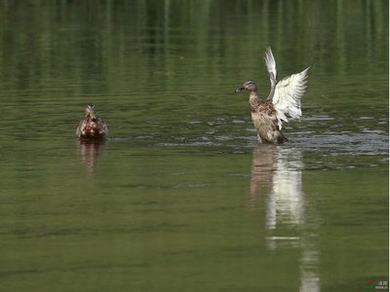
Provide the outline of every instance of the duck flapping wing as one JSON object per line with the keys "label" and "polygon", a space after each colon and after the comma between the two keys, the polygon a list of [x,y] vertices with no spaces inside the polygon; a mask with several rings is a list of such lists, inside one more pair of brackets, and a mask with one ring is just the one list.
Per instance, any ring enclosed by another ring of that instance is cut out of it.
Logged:
{"label": "duck flapping wing", "polygon": [[302,114],[301,109],[301,99],[305,93],[308,73],[310,67],[308,67],[299,73],[293,74],[284,78],[276,84],[275,90],[272,99],[277,114],[279,130],[280,128],[281,130],[283,122],[288,122],[288,118],[295,119],[300,118]]}
{"label": "duck flapping wing", "polygon": [[269,74],[269,77],[271,81],[271,85],[275,85],[276,81],[276,74],[277,76],[276,69],[276,64],[274,56],[270,47],[268,47],[265,51],[264,57],[265,65]]}

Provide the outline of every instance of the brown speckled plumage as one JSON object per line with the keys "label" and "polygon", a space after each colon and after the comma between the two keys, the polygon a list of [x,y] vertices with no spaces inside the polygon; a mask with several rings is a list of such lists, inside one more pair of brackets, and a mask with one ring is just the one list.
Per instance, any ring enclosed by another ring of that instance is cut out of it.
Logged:
{"label": "brown speckled plumage", "polygon": [[94,110],[95,106],[91,104],[86,106],[85,113],[85,118],[81,121],[80,121],[79,125],[76,130],[76,134],[79,138],[84,139],[100,139],[105,138],[108,132],[108,128],[105,122],[100,118],[96,116]]}
{"label": "brown speckled plumage", "polygon": [[277,80],[276,64],[271,49],[267,48],[264,59],[270,77],[271,89],[267,99],[260,99],[257,94],[257,87],[254,81],[245,81],[240,87],[236,89],[236,92],[246,91],[250,92],[249,100],[249,104],[252,120],[257,132],[258,139],[260,143],[266,143],[279,144],[283,143],[287,140],[281,132],[283,122],[286,122],[290,119],[298,119],[301,115],[301,99],[305,92],[306,86],[306,79],[308,75],[308,68],[299,73],[290,75],[279,82]]}
{"label": "brown speckled plumage", "polygon": [[287,140],[279,129],[278,126],[278,121],[275,108],[271,100],[261,101],[254,91],[250,96],[249,102],[252,121],[257,131],[258,138],[260,142],[278,144],[285,142]]}

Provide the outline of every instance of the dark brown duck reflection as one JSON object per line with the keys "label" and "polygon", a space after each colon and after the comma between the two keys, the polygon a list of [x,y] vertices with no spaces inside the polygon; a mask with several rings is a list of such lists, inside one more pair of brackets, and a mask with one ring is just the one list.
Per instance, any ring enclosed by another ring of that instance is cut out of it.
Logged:
{"label": "dark brown duck reflection", "polygon": [[269,190],[272,186],[273,174],[274,165],[275,161],[276,146],[266,144],[257,146],[253,151],[252,166],[251,174],[250,195],[250,206],[255,208],[258,200],[261,195],[265,193],[268,194]]}
{"label": "dark brown duck reflection", "polygon": [[80,139],[79,142],[79,150],[81,159],[85,166],[86,171],[86,175],[89,176],[93,175],[96,162],[99,157],[100,156],[104,146],[105,142],[104,140],[92,140]]}
{"label": "dark brown duck reflection", "polygon": [[[315,216],[307,216],[305,208],[309,205],[302,188],[302,173],[303,169],[302,154],[300,150],[281,146],[267,145],[259,145],[253,151],[250,186],[249,207],[252,211],[264,210],[265,220],[261,221],[264,226],[266,233],[265,238],[267,249],[272,250],[291,248],[301,250],[301,256],[299,262],[299,268],[301,272],[301,283],[300,291],[320,291],[320,282],[318,270],[320,257],[318,248]],[[260,208],[261,204],[264,208]]]}

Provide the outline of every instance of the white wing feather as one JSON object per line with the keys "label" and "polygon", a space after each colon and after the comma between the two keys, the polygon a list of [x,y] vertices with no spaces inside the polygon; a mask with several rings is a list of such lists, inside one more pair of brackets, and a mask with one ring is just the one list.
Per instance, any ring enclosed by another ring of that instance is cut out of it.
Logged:
{"label": "white wing feather", "polygon": [[288,118],[294,119],[298,118],[302,115],[301,108],[301,99],[305,92],[308,74],[309,67],[299,73],[291,75],[283,79],[277,83],[272,101],[277,112],[278,124],[280,130],[283,122],[288,122]]}
{"label": "white wing feather", "polygon": [[[276,64],[272,51],[270,47],[268,47],[265,52],[264,59],[266,64],[267,70],[268,71],[270,75],[271,83],[276,80],[277,77]],[[272,75],[273,73],[273,77]]]}

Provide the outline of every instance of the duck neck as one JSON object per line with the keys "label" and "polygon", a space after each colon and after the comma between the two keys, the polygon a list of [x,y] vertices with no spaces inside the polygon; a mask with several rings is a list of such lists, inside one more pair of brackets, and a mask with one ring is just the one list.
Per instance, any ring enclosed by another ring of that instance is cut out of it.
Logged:
{"label": "duck neck", "polygon": [[95,114],[91,113],[93,114],[89,113],[86,113],[85,115],[85,119],[88,120],[92,120],[96,119],[96,118]]}
{"label": "duck neck", "polygon": [[253,111],[258,107],[259,103],[260,102],[256,91],[251,91],[250,94],[249,99],[249,103],[251,111]]}

